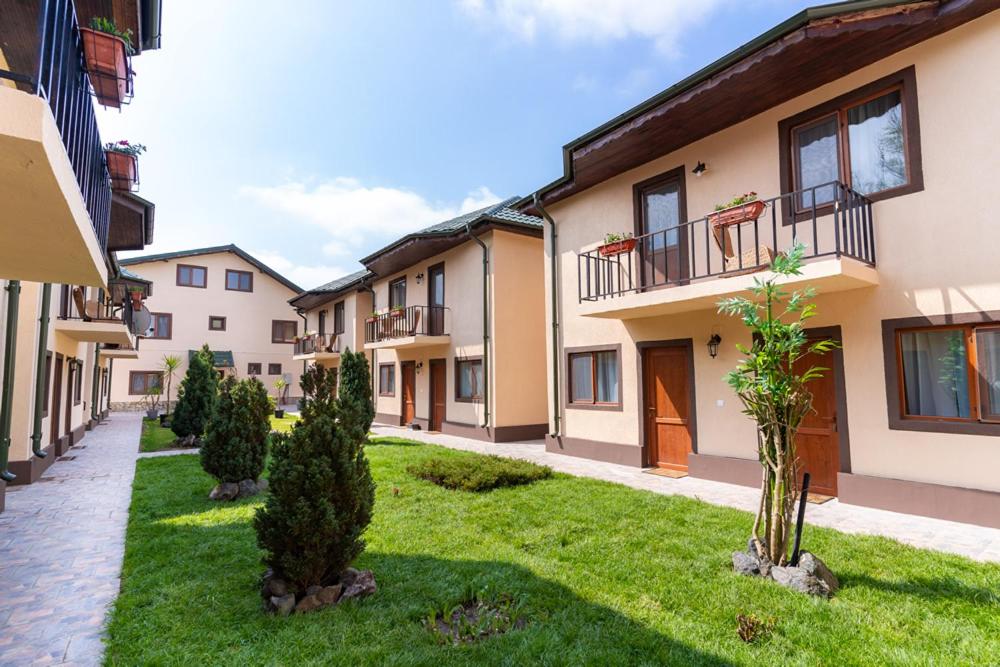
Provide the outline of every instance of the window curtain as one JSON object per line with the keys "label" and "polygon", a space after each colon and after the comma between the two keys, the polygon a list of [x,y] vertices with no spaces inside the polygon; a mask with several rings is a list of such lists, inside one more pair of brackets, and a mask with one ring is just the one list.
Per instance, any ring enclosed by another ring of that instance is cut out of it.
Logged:
{"label": "window curtain", "polygon": [[900,337],[906,411],[908,415],[969,418],[971,413],[968,377],[968,360],[964,332],[960,330],[905,332]]}
{"label": "window curtain", "polygon": [[572,355],[571,360],[571,401],[588,402],[593,401],[592,370],[592,358],[589,353]]}
{"label": "window curtain", "polygon": [[678,246],[678,225],[682,222],[679,218],[679,185],[675,182],[661,188],[645,192],[645,226],[644,233],[652,233],[666,231],[666,234],[655,234],[644,248],[655,250],[663,250],[665,240],[667,246]]}
{"label": "window curtain", "polygon": [[598,353],[595,355],[597,364],[596,369],[597,401],[603,403],[618,403],[619,385],[617,354],[612,351]]}
{"label": "window curtain", "polygon": [[854,189],[864,194],[876,192],[904,185],[907,181],[904,141],[901,96],[898,90],[852,108],[848,109],[848,138],[850,147],[851,181]]}
{"label": "window curtain", "polygon": [[[817,123],[800,129],[795,132],[798,174],[798,189],[805,189],[840,179],[838,156],[837,117],[832,116]],[[811,191],[803,192],[800,197],[800,208],[808,208],[812,206],[814,192],[816,205],[832,202],[834,198],[834,189],[832,185]]]}
{"label": "window curtain", "polygon": [[1000,329],[984,329],[977,331],[977,351],[981,388],[982,417],[991,420],[1000,420]]}

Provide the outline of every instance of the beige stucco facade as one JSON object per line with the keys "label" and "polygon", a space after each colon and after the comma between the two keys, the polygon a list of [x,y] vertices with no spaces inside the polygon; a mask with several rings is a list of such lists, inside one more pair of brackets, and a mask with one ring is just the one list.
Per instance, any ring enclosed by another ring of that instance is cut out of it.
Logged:
{"label": "beige stucco facade", "polygon": [[[364,320],[372,311],[372,302],[370,293],[356,286],[337,293],[331,294],[329,300],[302,312],[305,319],[305,331],[307,335],[337,336],[328,346],[336,351],[312,351],[307,354],[295,354],[294,361],[303,363],[295,365],[296,372],[302,372],[309,363],[317,363],[326,368],[339,368],[341,352],[349,351],[364,351]],[[335,330],[335,309],[342,303],[344,313],[344,327],[342,333]],[[372,354],[368,353],[369,361]]]}
{"label": "beige stucco facade", "polygon": [[[779,122],[912,65],[916,78],[924,190],[873,203],[877,264],[874,269],[848,259],[822,259],[807,267],[806,283],[819,286],[817,327],[838,326],[841,330],[849,444],[849,465],[842,474],[1000,492],[1000,442],[996,436],[890,429],[881,321],[895,318],[1000,312],[1000,282],[994,250],[1000,239],[991,204],[1000,158],[991,138],[1000,134],[1000,88],[981,74],[1000,66],[1000,12],[995,12],[887,58],[547,207],[558,229],[559,363],[564,384],[567,347],[621,344],[622,409],[595,411],[562,406],[558,413],[561,444],[550,438],[549,447],[571,453],[640,464],[643,445],[640,342],[690,339],[693,349],[697,454],[756,461],[755,430],[722,376],[738,362],[736,343],[750,344],[741,322],[715,313],[714,302],[747,286],[748,276],[709,279],[682,286],[590,302],[578,300],[578,254],[596,248],[607,232],[633,231],[633,185],[682,166],[688,221],[710,214],[715,204],[752,189],[765,198],[783,193],[779,167]],[[710,358],[706,344],[713,332],[723,337],[717,359]],[[709,167],[701,178],[690,175],[698,161]],[[788,228],[780,228],[782,251],[791,243]],[[546,281],[553,279],[547,267],[550,239],[546,230]],[[545,290],[547,325],[551,325],[549,291]],[[550,430],[556,430],[556,413],[549,407]],[[549,399],[552,403],[552,370],[548,370]]]}

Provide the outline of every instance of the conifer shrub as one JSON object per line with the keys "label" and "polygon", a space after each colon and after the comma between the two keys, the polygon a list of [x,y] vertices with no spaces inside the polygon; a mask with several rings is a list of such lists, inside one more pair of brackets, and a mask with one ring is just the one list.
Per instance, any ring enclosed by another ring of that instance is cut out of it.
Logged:
{"label": "conifer shrub", "polygon": [[340,401],[335,394],[336,379],[333,373],[315,365],[302,375],[301,417],[288,434],[273,434],[268,494],[263,507],[258,510],[254,522],[258,543],[264,553],[263,560],[276,577],[286,581],[290,592],[302,593],[312,586],[333,585],[365,547],[362,536],[372,517],[375,488],[363,447],[367,429],[362,415],[353,403]]}
{"label": "conifer shrub", "polygon": [[218,378],[213,365],[213,355],[206,343],[190,360],[188,369],[178,391],[178,398],[171,422],[171,429],[180,438],[191,436],[198,438],[204,433],[205,427],[212,413],[217,393]]}
{"label": "conifer shrub", "polygon": [[219,481],[237,483],[247,479],[256,481],[264,469],[270,425],[270,408],[267,391],[262,383],[255,378],[239,380],[231,376],[221,381],[215,408],[206,428],[200,451],[201,464],[204,470]]}
{"label": "conifer shrub", "polygon": [[371,377],[368,360],[363,352],[353,352],[348,348],[341,356],[339,371],[339,398],[343,408],[343,412],[356,411],[355,417],[359,420],[359,425],[367,435],[374,419],[375,413],[372,392]]}
{"label": "conifer shrub", "polygon": [[408,466],[407,470],[410,474],[448,489],[475,492],[488,491],[497,488],[528,484],[538,480],[550,478],[553,474],[551,468],[523,460],[511,459],[490,455],[469,454],[463,455],[433,458]]}

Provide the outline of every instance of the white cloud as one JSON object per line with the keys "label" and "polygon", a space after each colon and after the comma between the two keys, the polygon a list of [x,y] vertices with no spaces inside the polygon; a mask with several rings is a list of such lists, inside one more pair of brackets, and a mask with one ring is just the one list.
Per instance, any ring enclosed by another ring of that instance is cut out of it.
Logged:
{"label": "white cloud", "polygon": [[304,289],[311,289],[359,269],[361,267],[345,268],[341,266],[325,265],[303,265],[297,264],[280,253],[271,251],[252,250],[248,253]]}
{"label": "white cloud", "polygon": [[678,38],[688,29],[702,20],[724,0],[465,0],[457,0],[458,5],[463,12],[479,20],[503,27],[530,42],[541,31],[549,32],[566,41],[599,41],[618,40],[636,36],[653,40],[659,50],[672,55],[676,53]]}

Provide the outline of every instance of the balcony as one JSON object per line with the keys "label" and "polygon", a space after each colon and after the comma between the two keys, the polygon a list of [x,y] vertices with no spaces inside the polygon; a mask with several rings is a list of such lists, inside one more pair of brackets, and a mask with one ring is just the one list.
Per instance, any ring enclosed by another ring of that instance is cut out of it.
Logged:
{"label": "balcony", "polygon": [[450,309],[442,306],[411,306],[371,316],[365,321],[365,349],[382,349],[391,348],[396,349],[425,347],[450,343]]}
{"label": "balcony", "polygon": [[4,9],[0,29],[0,176],[0,201],[4,202],[0,228],[0,278],[83,285],[104,286],[107,277],[104,259],[107,244],[111,199],[111,188],[93,106],[90,81],[84,67],[84,55],[72,0],[49,0],[45,2],[12,3]]}
{"label": "balcony", "polygon": [[137,321],[141,319],[145,308],[140,311],[134,311],[131,298],[118,299],[106,297],[103,290],[97,290],[97,299],[87,299],[85,291],[79,287],[64,286],[54,329],[75,341],[103,343],[119,350],[137,350]]}
{"label": "balcony", "polygon": [[335,334],[309,334],[297,340],[294,344],[293,359],[297,361],[317,361],[330,360],[339,358],[341,350],[341,335]]}
{"label": "balcony", "polygon": [[732,222],[716,214],[637,237],[620,253],[603,256],[598,248],[577,254],[579,308],[582,315],[623,320],[715,308],[718,300],[745,292],[754,282],[755,274],[767,270],[774,255],[798,241],[807,246],[801,275],[781,281],[790,287],[809,284],[819,293],[842,291],[878,285],[872,201],[842,183],[832,182],[757,202],[756,208],[763,204],[763,213],[753,220]]}

